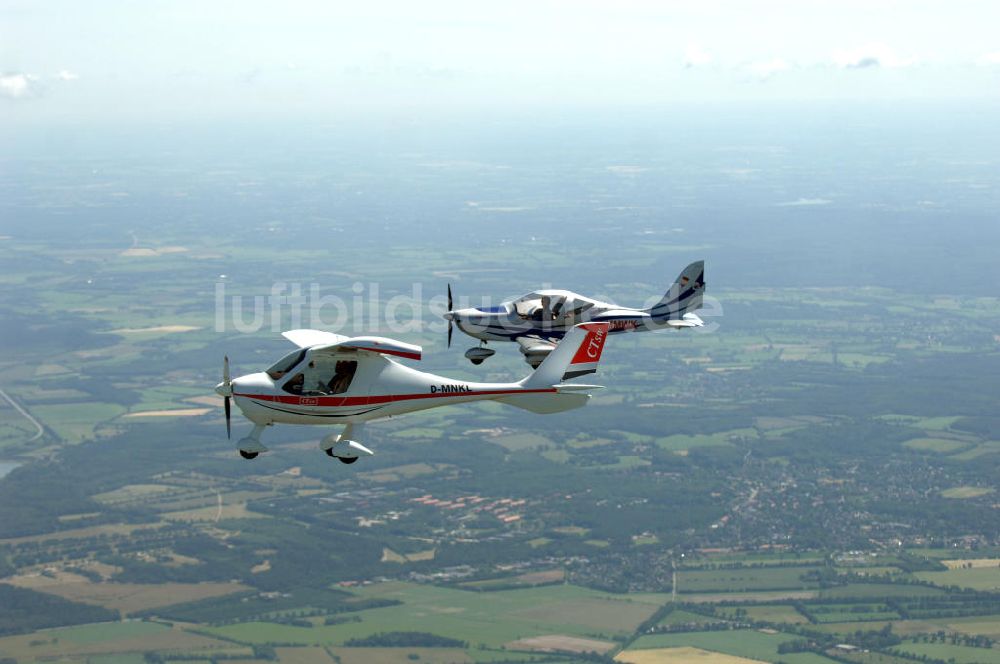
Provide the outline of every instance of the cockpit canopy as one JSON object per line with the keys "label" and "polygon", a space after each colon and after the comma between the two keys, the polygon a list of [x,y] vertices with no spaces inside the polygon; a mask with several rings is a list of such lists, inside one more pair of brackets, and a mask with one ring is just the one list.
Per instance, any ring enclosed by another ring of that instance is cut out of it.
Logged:
{"label": "cockpit canopy", "polygon": [[300,363],[306,355],[307,349],[304,348],[293,351],[285,355],[265,371],[272,380],[279,380]]}
{"label": "cockpit canopy", "polygon": [[516,299],[512,303],[514,310],[522,319],[539,320],[569,320],[578,319],[583,312],[594,306],[595,302],[569,291],[549,290],[531,292]]}

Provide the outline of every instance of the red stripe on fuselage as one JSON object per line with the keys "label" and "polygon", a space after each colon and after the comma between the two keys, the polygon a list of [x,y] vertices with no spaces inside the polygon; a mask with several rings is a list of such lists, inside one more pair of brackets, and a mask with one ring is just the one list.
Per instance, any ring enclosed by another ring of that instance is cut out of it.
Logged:
{"label": "red stripe on fuselage", "polygon": [[392,350],[388,349],[372,348],[357,346],[351,346],[353,349],[403,357],[408,359],[421,360],[421,354],[412,352]]}
{"label": "red stripe on fuselage", "polygon": [[264,394],[234,393],[233,397],[243,397],[257,400],[294,405],[321,407],[363,406],[419,399],[436,398],[503,395],[508,394],[523,394],[554,393],[558,391],[554,388],[542,389],[491,390],[464,392],[414,394],[380,395],[361,397],[271,395]]}

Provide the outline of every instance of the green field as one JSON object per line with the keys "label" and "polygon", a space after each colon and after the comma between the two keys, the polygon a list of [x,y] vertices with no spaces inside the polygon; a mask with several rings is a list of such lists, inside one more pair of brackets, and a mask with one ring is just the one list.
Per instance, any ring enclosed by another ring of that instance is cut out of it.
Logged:
{"label": "green field", "polygon": [[967,461],[977,459],[985,455],[1000,454],[1000,441],[991,440],[979,444],[969,449],[951,456],[951,458],[958,460]]}
{"label": "green field", "polygon": [[931,451],[941,453],[951,453],[969,446],[969,443],[961,440],[942,438],[916,438],[907,441],[902,444],[912,449],[923,451]]}
{"label": "green field", "polygon": [[975,616],[953,619],[949,620],[948,625],[950,629],[967,634],[987,636],[996,640],[1000,640],[1000,615],[988,615],[986,616]]}
{"label": "green field", "polygon": [[684,451],[700,447],[730,445],[732,439],[746,437],[757,438],[757,430],[748,428],[727,431],[711,434],[704,434],[686,435],[676,434],[656,439],[656,444],[663,449],[671,451]]}
{"label": "green field", "polygon": [[[744,606],[738,607],[744,611],[743,615],[751,620],[763,622],[796,624],[807,623],[807,619],[792,606],[788,605],[759,605],[755,606]],[[737,618],[737,610],[731,607],[724,607],[717,610],[719,614],[729,618]]]}
{"label": "green field", "polygon": [[943,594],[944,590],[916,585],[911,585],[876,583],[852,583],[844,586],[838,586],[820,591],[820,596],[825,599],[856,598],[901,597],[931,596]]}
{"label": "green field", "polygon": [[994,591],[1000,588],[1000,567],[982,567],[980,568],[956,569],[944,571],[923,571],[914,573],[917,578],[942,586],[958,586],[977,590]]}
{"label": "green field", "polygon": [[949,662],[953,661],[957,664],[1000,664],[1000,648],[983,648],[937,643],[911,643],[907,642],[896,646],[893,650],[899,652],[919,656],[924,656]]}
{"label": "green field", "polygon": [[683,570],[677,573],[677,592],[688,593],[715,592],[735,592],[761,590],[796,589],[809,589],[817,587],[817,583],[813,581],[803,581],[800,577],[804,574],[817,568],[805,567],[768,567],[763,568],[748,568],[713,570]]}
{"label": "green field", "polygon": [[811,605],[808,610],[816,619],[820,623],[855,622],[866,621],[892,620],[901,618],[898,613],[885,605],[875,604],[855,603],[857,604],[833,604]]}
{"label": "green field", "polygon": [[847,661],[859,664],[910,664],[912,660],[904,657],[877,652],[854,652],[850,653],[842,653],[838,655]]}
{"label": "green field", "polygon": [[623,597],[567,585],[494,592],[487,594],[402,583],[386,583],[362,589],[361,596],[402,600],[402,605],[359,612],[362,622],[309,628],[267,623],[249,623],[211,628],[210,633],[248,643],[284,642],[311,645],[340,645],[347,639],[391,631],[420,631],[468,641],[473,644],[496,647],[519,638],[549,634],[565,634],[573,636],[627,635],[654,612],[661,597],[645,595]]}
{"label": "green field", "polygon": [[552,440],[538,433],[525,433],[507,434],[490,439],[490,442],[496,443],[513,452],[538,449],[543,448],[549,448],[553,446]]}
{"label": "green field", "polygon": [[723,618],[708,616],[681,609],[674,609],[658,624],[663,625],[696,624],[702,624],[720,622]]}
{"label": "green field", "polygon": [[990,494],[995,490],[991,487],[963,486],[958,486],[941,491],[941,495],[946,498],[961,499],[974,498]]}
{"label": "green field", "polygon": [[111,622],[55,629],[46,631],[47,637],[83,644],[90,644],[118,640],[116,639],[143,637],[162,632],[169,631],[169,627],[158,623],[139,621],[126,621],[124,622]]}
{"label": "green field", "polygon": [[[730,630],[726,631],[712,631],[646,635],[641,637],[630,645],[630,649],[641,649],[688,646],[765,661],[775,662],[779,658],[777,648],[779,644],[793,640],[795,636],[783,633],[769,634],[751,630]],[[782,656],[782,661],[791,661]]]}
{"label": "green field", "polygon": [[[87,664],[144,664],[145,660],[143,654],[134,654],[106,655],[94,655],[87,658]],[[208,664],[208,660],[204,660],[200,663],[196,660],[189,662],[185,664]]]}
{"label": "green field", "polygon": [[63,440],[68,443],[77,443],[94,436],[95,429],[102,423],[126,412],[125,407],[114,404],[89,402],[54,405],[37,405],[32,407],[32,413],[38,420],[51,429]]}
{"label": "green field", "polygon": [[751,552],[721,553],[705,554],[699,557],[686,560],[685,566],[696,567],[702,562],[714,564],[729,563],[740,563],[746,565],[780,565],[788,563],[798,563],[805,566],[823,562],[824,557],[821,553],[812,551],[798,552],[788,552],[784,551],[764,552],[755,551]]}

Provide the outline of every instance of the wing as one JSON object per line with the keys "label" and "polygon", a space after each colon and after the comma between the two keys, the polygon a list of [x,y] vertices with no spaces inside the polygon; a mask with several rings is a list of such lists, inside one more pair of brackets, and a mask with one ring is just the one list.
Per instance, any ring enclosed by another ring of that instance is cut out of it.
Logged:
{"label": "wing", "polygon": [[557,341],[553,340],[547,340],[537,336],[522,336],[515,339],[519,345],[520,351],[524,356],[527,363],[535,369],[557,346]]}
{"label": "wing", "polygon": [[313,346],[335,344],[350,339],[345,336],[325,331],[310,329],[297,329],[284,332],[281,335],[296,345],[301,348],[308,348]]}
{"label": "wing", "polygon": [[422,356],[422,346],[410,344],[387,338],[374,336],[361,336],[351,338],[343,337],[338,341],[311,347],[314,353],[334,353],[348,351],[363,351],[401,357],[409,359],[420,360]]}

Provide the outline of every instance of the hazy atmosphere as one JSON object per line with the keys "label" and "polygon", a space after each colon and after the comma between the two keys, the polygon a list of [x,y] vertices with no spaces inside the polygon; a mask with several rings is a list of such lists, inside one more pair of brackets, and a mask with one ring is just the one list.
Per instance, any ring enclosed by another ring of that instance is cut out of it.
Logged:
{"label": "hazy atmosphere", "polygon": [[372,3],[0,2],[0,664],[342,664],[611,662],[642,664],[1000,664],[1000,79],[1000,5],[988,2],[650,2]]}
{"label": "hazy atmosphere", "polygon": [[767,100],[996,100],[1000,94],[1000,6],[986,1],[929,2],[925,1],[734,2],[624,1],[465,3],[188,2],[7,2],[0,5],[0,93],[8,103],[3,108],[5,132],[40,123],[92,124],[332,117],[374,113],[392,117],[409,112],[438,113],[558,109],[572,114],[585,105],[609,108],[662,106],[680,102]]}

